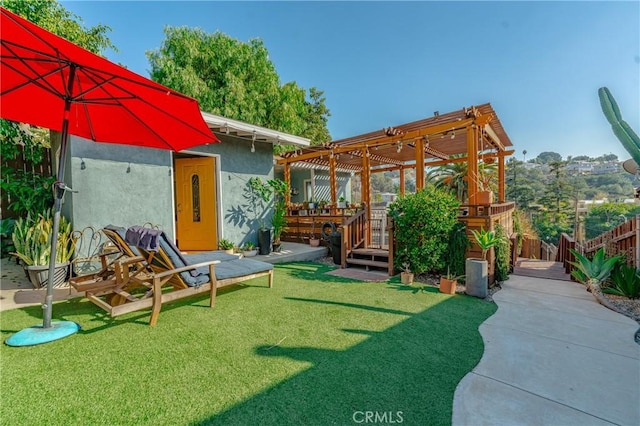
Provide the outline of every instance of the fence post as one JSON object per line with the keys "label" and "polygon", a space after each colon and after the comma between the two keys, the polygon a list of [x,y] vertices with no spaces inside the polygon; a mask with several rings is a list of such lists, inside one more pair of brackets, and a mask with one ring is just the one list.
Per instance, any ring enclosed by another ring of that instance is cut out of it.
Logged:
{"label": "fence post", "polygon": [[638,244],[640,244],[640,215],[636,215],[636,219],[634,225],[636,228],[636,239],[634,242],[633,246],[636,251],[636,254],[634,258],[635,262],[634,266],[637,270],[640,265],[640,250],[638,250]]}

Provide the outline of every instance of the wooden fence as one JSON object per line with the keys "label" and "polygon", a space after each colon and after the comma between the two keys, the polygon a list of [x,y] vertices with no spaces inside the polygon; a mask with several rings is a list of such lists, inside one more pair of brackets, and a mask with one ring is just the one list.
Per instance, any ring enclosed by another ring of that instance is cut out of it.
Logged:
{"label": "wooden fence", "polygon": [[552,261],[556,259],[558,249],[555,245],[547,243],[537,238],[533,238],[526,235],[523,238],[522,243],[520,257],[524,258],[544,260],[547,261]]}
{"label": "wooden fence", "polygon": [[637,245],[640,240],[640,215],[635,217],[602,234],[597,237],[585,242],[583,246],[583,251],[586,256],[589,257],[603,246],[607,257],[618,255],[626,256],[627,264],[638,268],[640,265],[640,251],[637,249]]}
{"label": "wooden fence", "polygon": [[[38,164],[34,164],[27,160],[24,154],[24,147],[18,145],[19,153],[15,159],[1,159],[1,166],[3,170],[11,169],[16,170],[20,170],[26,172],[31,172],[37,175],[49,177],[49,176],[53,176],[51,160],[51,153],[50,149],[44,149],[43,160]],[[0,207],[1,217],[4,218],[18,218],[19,214],[10,210],[9,205],[16,200],[11,200],[9,194],[2,190]]]}

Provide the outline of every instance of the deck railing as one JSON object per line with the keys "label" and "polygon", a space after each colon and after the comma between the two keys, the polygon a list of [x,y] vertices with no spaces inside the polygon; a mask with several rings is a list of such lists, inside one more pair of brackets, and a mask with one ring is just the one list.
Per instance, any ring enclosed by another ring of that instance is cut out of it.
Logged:
{"label": "deck railing", "polygon": [[573,249],[579,252],[583,251],[582,250],[581,246],[576,242],[574,238],[565,233],[562,233],[559,242],[556,256],[555,261],[563,263],[563,266],[567,274],[571,274],[571,273],[574,268],[571,263],[575,261],[575,257],[571,251]]}
{"label": "deck railing", "polygon": [[366,244],[368,229],[368,210],[365,206],[363,210],[344,220],[340,227],[340,231],[342,235],[341,254],[341,267],[346,268],[346,261],[347,257],[353,249],[361,247],[366,248]]}

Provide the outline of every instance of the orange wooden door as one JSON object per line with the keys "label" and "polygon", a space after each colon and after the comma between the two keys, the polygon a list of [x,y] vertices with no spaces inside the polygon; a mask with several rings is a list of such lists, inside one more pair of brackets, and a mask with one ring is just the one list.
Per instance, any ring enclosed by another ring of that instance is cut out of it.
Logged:
{"label": "orange wooden door", "polygon": [[178,247],[182,250],[216,250],[218,245],[217,236],[216,199],[215,188],[215,159],[211,157],[197,157],[195,158],[183,158],[175,159],[175,182],[177,222],[176,226]]}

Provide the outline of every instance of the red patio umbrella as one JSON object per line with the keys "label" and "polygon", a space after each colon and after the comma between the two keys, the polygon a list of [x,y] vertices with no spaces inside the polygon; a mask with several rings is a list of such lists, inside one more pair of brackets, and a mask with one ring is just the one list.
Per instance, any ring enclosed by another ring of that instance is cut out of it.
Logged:
{"label": "red patio umbrella", "polygon": [[[204,122],[197,101],[134,73],[45,30],[0,7],[0,117],[62,132],[62,141],[55,193],[53,233],[47,295],[43,306],[44,310],[43,330],[52,329],[53,273],[56,254],[56,239],[59,225],[61,202],[66,186],[63,182],[68,135],[74,135],[100,142],[122,144],[179,151],[190,147],[219,141]],[[48,336],[45,341],[54,340]]]}

